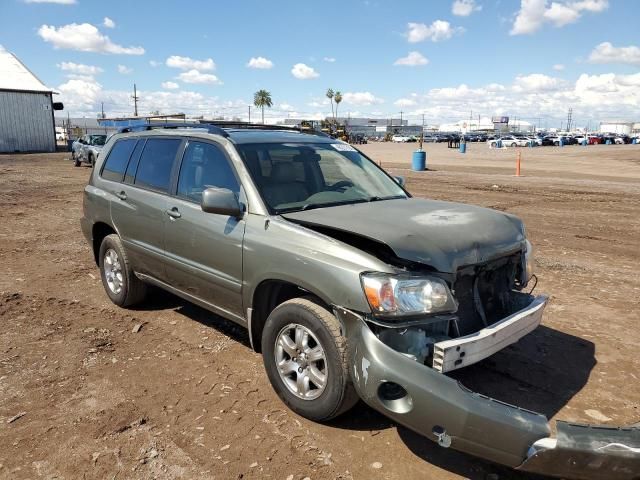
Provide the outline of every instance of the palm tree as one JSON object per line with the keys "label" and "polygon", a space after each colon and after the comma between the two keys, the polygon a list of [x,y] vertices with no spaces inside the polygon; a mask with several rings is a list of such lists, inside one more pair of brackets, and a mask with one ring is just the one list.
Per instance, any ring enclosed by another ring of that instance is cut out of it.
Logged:
{"label": "palm tree", "polygon": [[330,88],[329,88],[326,93],[326,97],[329,98],[331,105],[332,113],[332,117],[334,117],[333,101],[334,95],[334,91]]}
{"label": "palm tree", "polygon": [[337,123],[338,113],[338,106],[340,102],[341,104],[342,99],[342,95],[340,91],[336,91],[334,98],[336,104],[335,113],[335,118]]}
{"label": "palm tree", "polygon": [[266,107],[270,108],[273,104],[270,92],[262,89],[255,92],[254,97],[254,104],[257,108],[261,108],[262,116],[262,122],[264,125],[264,108]]}

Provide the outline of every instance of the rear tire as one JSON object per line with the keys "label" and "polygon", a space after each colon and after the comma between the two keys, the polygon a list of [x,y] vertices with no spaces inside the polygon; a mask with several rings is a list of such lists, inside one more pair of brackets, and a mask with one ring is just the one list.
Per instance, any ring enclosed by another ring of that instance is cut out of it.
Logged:
{"label": "rear tire", "polygon": [[115,304],[122,307],[129,307],[142,302],[147,292],[147,285],[137,278],[134,273],[125,250],[118,235],[112,234],[105,237],[101,244],[99,252],[99,264],[102,282],[105,290],[111,301]]}
{"label": "rear tire", "polygon": [[89,163],[92,169],[94,167],[95,161],[95,156],[94,158],[93,154],[90,154],[88,158]]}
{"label": "rear tire", "polygon": [[[358,397],[349,375],[346,339],[342,334],[339,321],[333,314],[310,298],[294,298],[283,303],[274,309],[267,319],[261,341],[264,365],[269,379],[274,389],[283,402],[295,412],[306,418],[316,421],[327,421],[347,411],[357,403]],[[322,354],[322,360],[314,364],[312,358],[318,358],[318,347]],[[323,378],[321,387],[314,383],[314,378]],[[301,330],[301,342],[297,340]],[[307,341],[303,341],[305,334]]]}
{"label": "rear tire", "polygon": [[511,144],[511,147],[516,147],[517,145],[515,142]]}

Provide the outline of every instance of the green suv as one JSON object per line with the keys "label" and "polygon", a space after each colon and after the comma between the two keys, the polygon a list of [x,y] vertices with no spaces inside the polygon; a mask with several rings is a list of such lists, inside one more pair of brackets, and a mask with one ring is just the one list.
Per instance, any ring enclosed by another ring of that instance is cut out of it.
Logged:
{"label": "green suv", "polygon": [[531,249],[522,222],[513,215],[474,206],[411,197],[401,183],[352,146],[324,135],[264,126],[200,124],[134,127],[110,137],[96,163],[84,192],[83,232],[92,247],[107,295],[117,305],[128,308],[143,300],[149,284],[159,287],[248,328],[252,348],[262,353],[266,374],[279,397],[296,413],[321,422],[345,412],[361,398],[371,407],[440,444],[516,468],[568,476],[579,475],[606,464],[617,473],[638,470],[638,430],[595,428],[559,422],[555,438],[546,417],[469,391],[445,373],[481,361],[538,327],[548,297],[524,291],[532,275]]}

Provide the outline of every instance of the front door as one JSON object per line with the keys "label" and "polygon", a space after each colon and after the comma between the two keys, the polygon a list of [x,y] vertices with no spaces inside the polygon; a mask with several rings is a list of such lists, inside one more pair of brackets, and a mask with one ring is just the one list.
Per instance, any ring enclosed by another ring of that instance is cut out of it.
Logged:
{"label": "front door", "polygon": [[186,293],[206,302],[221,315],[235,319],[243,318],[241,293],[242,277],[242,246],[245,227],[244,220],[222,215],[202,212],[200,205],[203,191],[210,187],[226,188],[240,196],[240,186],[230,162],[222,146],[214,142],[190,140],[187,144],[179,171],[175,197],[169,197],[167,206],[169,214],[165,227],[165,241],[168,283]]}

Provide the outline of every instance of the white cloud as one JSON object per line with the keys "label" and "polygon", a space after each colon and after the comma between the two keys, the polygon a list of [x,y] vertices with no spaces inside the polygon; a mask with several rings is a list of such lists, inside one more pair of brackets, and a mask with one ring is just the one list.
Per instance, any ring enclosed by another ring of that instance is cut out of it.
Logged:
{"label": "white cloud", "polygon": [[563,71],[565,69],[565,65],[563,64],[554,64],[552,68],[557,71]]}
{"label": "white cloud", "polygon": [[291,71],[292,75],[297,78],[303,80],[316,78],[320,75],[313,69],[315,68],[310,67],[303,63],[298,63],[293,66]]}
{"label": "white cloud", "polygon": [[291,112],[295,110],[295,107],[287,103],[282,103],[277,107],[281,110],[287,112]]}
{"label": "white cloud", "polygon": [[571,6],[561,3],[553,2],[550,7],[545,10],[544,14],[544,18],[554,24],[555,26],[560,27],[577,21],[580,16],[580,12]]}
{"label": "white cloud", "polygon": [[549,4],[547,0],[521,0],[521,6],[516,16],[510,35],[532,34],[546,23],[550,23],[557,27],[561,27],[575,22],[581,17],[583,12],[600,13],[607,9],[609,5],[608,0],[562,0],[554,1]]}
{"label": "white cloud", "polygon": [[65,5],[71,5],[76,3],[76,0],[24,0],[26,4],[27,3],[49,3]]}
{"label": "white cloud", "polygon": [[94,52],[106,54],[117,54],[140,55],[144,54],[145,50],[141,47],[126,47],[113,43],[108,36],[101,33],[96,26],[87,23],[79,24],[73,23],[59,27],[43,25],[38,29],[38,34],[44,41],[52,44],[55,49],[69,49],[87,52]]}
{"label": "white cloud", "polygon": [[322,59],[326,62],[331,63],[333,63],[337,60],[333,57],[325,57]]}
{"label": "white cloud", "polygon": [[177,89],[179,88],[179,84],[175,82],[170,81],[166,81],[161,83],[162,88],[172,90]]}
{"label": "white cloud", "polygon": [[155,68],[163,64],[161,63],[163,62],[159,62],[154,60],[150,60],[149,63],[150,66]]}
{"label": "white cloud", "polygon": [[78,64],[71,62],[62,62],[58,64],[57,63],[57,67],[64,71],[74,74],[93,76],[103,72],[102,68],[95,66],[82,64]]}
{"label": "white cloud", "polygon": [[528,93],[549,91],[557,89],[563,84],[563,80],[538,73],[527,75],[520,75],[515,78],[513,87],[514,91]]}
{"label": "white cloud", "polygon": [[546,0],[521,0],[521,7],[517,15],[510,33],[511,35],[528,34],[532,33],[539,29],[543,25]]}
{"label": "white cloud", "polygon": [[471,15],[475,11],[480,11],[483,7],[476,5],[475,0],[455,0],[452,5],[452,11],[453,15],[460,16],[467,16]]}
{"label": "white cloud", "polygon": [[404,98],[400,98],[394,102],[394,105],[398,107],[402,107],[404,108],[416,105],[416,101],[414,99]]}
{"label": "white cloud", "polygon": [[71,79],[60,85],[57,89],[60,93],[60,97],[65,105],[65,110],[72,112],[92,112],[97,111],[97,106],[100,99],[100,95],[102,87],[98,82],[91,78],[75,79]]}
{"label": "white cloud", "polygon": [[394,65],[399,66],[416,66],[427,65],[430,61],[420,53],[416,51],[411,51],[406,57],[402,57],[398,59],[394,62]]}
{"label": "white cloud", "polygon": [[640,47],[631,45],[626,47],[615,47],[609,42],[603,42],[594,48],[589,57],[589,62],[594,63],[599,63],[603,64],[610,63],[623,64],[640,65]]}
{"label": "white cloud", "polygon": [[115,28],[116,24],[115,23],[111,18],[107,17],[105,17],[103,21],[103,25],[107,28]]}
{"label": "white cloud", "polygon": [[249,61],[246,66],[249,68],[260,69],[271,69],[273,66],[273,62],[265,57],[252,57]]}
{"label": "white cloud", "polygon": [[196,60],[189,57],[185,57],[176,55],[172,55],[166,59],[166,65],[169,67],[175,68],[183,70],[188,70],[209,71],[213,70],[217,67],[214,62],[211,58],[204,60]]}
{"label": "white cloud", "polygon": [[371,93],[367,91],[368,92],[347,92],[343,94],[343,99],[344,103],[349,104],[361,106],[366,106],[383,103],[385,101],[382,99],[377,97]]}
{"label": "white cloud", "polygon": [[415,43],[422,42],[426,40],[430,40],[436,42],[449,39],[456,33],[461,33],[465,30],[460,27],[452,27],[449,22],[441,20],[435,20],[430,26],[423,23],[408,23],[408,30],[405,35],[410,43]]}
{"label": "white cloud", "polygon": [[133,69],[124,65],[118,65],[117,68],[118,72],[121,74],[127,75],[132,73],[133,71]]}
{"label": "white cloud", "polygon": [[196,69],[192,69],[182,73],[176,77],[184,83],[195,84],[222,84],[216,75],[206,73],[202,73]]}

